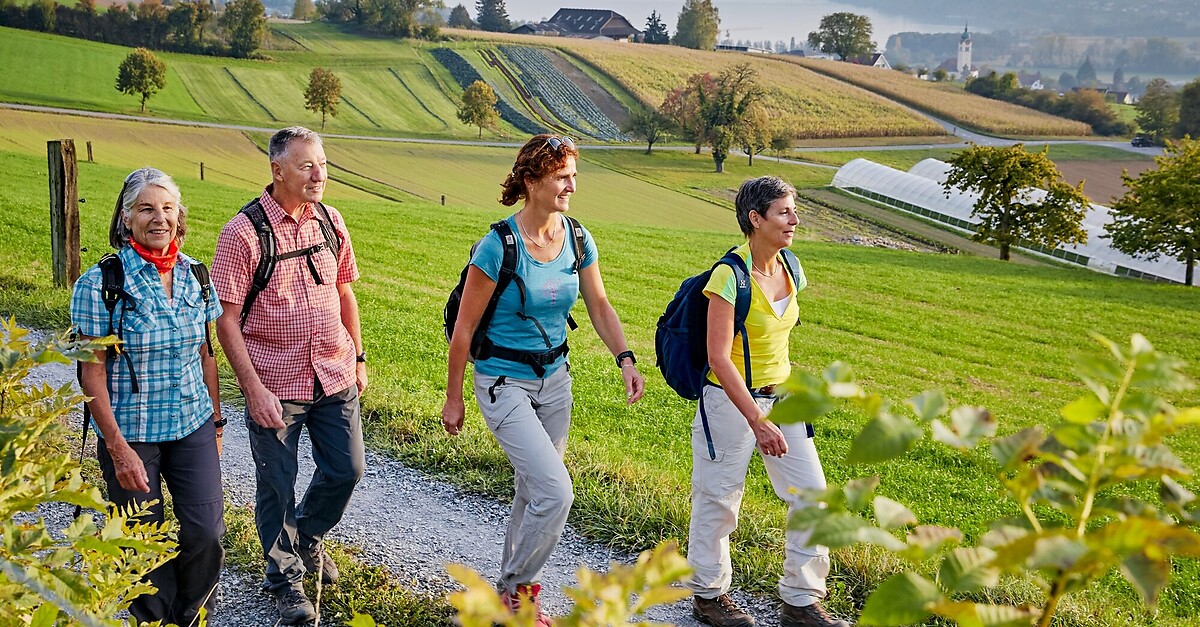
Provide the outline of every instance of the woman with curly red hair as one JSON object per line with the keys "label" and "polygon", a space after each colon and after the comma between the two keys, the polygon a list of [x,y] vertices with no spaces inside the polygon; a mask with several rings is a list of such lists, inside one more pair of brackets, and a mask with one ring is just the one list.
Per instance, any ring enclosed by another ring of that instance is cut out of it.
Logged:
{"label": "woman with curly red hair", "polygon": [[[541,612],[538,597],[541,572],[564,529],[573,498],[572,481],[563,462],[573,403],[566,337],[570,310],[581,294],[595,331],[614,355],[631,405],[643,395],[644,381],[627,346],[620,321],[606,295],[599,268],[597,248],[589,232],[565,216],[576,188],[578,150],[570,138],[543,134],[532,137],[519,151],[515,164],[503,183],[501,203],[508,207],[523,202],[520,210],[494,226],[472,253],[450,346],[446,398],[442,413],[443,427],[454,436],[463,429],[465,408],[463,390],[466,361],[474,359],[474,392],[482,415],[514,467],[515,492],[497,586],[506,604],[513,609],[527,601],[538,606],[539,625],[552,624]],[[505,237],[517,248],[515,273],[509,277],[504,271]],[[480,328],[487,308],[494,307],[489,325]]]}

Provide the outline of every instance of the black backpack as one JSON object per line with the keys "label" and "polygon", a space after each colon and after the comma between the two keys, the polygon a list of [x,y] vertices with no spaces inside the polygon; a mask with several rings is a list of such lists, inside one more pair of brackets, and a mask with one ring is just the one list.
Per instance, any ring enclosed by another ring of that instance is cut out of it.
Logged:
{"label": "black backpack", "polygon": [[256,198],[238,210],[247,216],[255,228],[260,248],[260,257],[255,270],[251,287],[244,300],[240,314],[240,326],[244,327],[249,311],[261,291],[266,288],[273,275],[277,262],[300,256],[305,256],[309,270],[315,282],[319,285],[325,284],[312,259],[317,252],[327,248],[334,255],[335,261],[340,257],[341,240],[334,227],[327,207],[320,202],[316,202],[316,213],[320,216],[317,220],[326,242],[282,254],[277,252],[277,242],[271,225],[261,204],[260,199]]}
{"label": "black backpack", "polygon": [[[552,346],[544,329],[539,321],[524,314],[525,288],[523,280],[516,272],[518,253],[515,236],[506,219],[489,225],[500,238],[503,248],[503,257],[495,288],[492,293],[471,341],[469,355],[472,360],[496,357],[528,364],[539,378],[544,375],[546,366],[568,351],[566,342],[557,347]],[[521,308],[516,314],[520,319],[531,321],[540,331],[547,348],[544,352],[521,351],[495,345],[487,336],[487,331],[501,295],[510,283],[515,283],[519,292]],[[452,339],[470,262],[461,271],[458,283],[451,292],[444,310],[444,329],[447,342]],[[575,257],[572,272],[577,274],[581,268],[585,246],[583,230],[578,221],[565,215],[572,235],[570,239]],[[577,324],[569,313],[566,321],[571,330],[577,329]],[[469,257],[473,256],[481,240],[472,244]]]}
{"label": "black backpack", "polygon": [[[707,318],[709,298],[702,292],[714,270],[721,265],[728,265],[732,269],[736,284],[733,325],[735,337],[740,335],[743,347],[745,382],[747,388],[753,388],[749,344],[745,323],[750,307],[751,293],[750,276],[744,260],[734,252],[737,247],[731,249],[708,270],[684,280],[657,323],[655,339],[656,363],[668,385],[683,398],[690,400],[700,400],[700,411],[710,457],[715,460],[715,453],[703,404],[703,387],[708,384]],[[803,271],[798,259],[790,250],[782,249],[781,254],[794,286],[799,286]]]}
{"label": "black backpack", "polygon": [[[97,264],[101,271],[101,298],[109,317],[108,335],[116,334],[119,340],[123,340],[123,322],[124,314],[127,309],[136,309],[136,304],[125,288],[125,276],[123,264],[119,256],[113,253],[108,253],[101,257]],[[212,299],[211,278],[207,267],[199,260],[191,265],[191,270],[200,285],[202,297],[206,311]],[[128,352],[115,347],[107,347],[106,352],[106,359],[112,361],[118,356],[122,357],[129,372],[132,393],[140,393],[140,388],[132,361]],[[81,430],[81,464],[83,461],[88,431],[90,427],[91,414],[89,405],[86,401],[83,405],[83,422]],[[214,354],[210,326],[205,323],[205,340],[210,358]],[[114,315],[118,303],[122,304],[120,324],[114,324]],[[77,381],[82,384],[82,362],[77,362]],[[82,510],[78,505],[73,516],[78,518]],[[111,392],[111,381],[106,385]]]}

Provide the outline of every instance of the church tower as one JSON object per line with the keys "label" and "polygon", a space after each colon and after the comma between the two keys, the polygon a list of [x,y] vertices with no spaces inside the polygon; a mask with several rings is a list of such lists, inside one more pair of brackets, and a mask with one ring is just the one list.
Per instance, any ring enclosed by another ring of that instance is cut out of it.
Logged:
{"label": "church tower", "polygon": [[958,45],[957,56],[957,70],[959,80],[965,80],[970,76],[972,64],[972,40],[966,24]]}

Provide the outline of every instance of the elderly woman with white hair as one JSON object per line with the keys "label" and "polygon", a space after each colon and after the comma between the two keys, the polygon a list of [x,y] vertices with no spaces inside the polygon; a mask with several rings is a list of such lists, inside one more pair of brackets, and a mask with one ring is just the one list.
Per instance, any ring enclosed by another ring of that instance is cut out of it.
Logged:
{"label": "elderly woman with white hair", "polygon": [[82,364],[79,383],[88,396],[92,422],[101,438],[96,452],[111,502],[119,506],[154,501],[148,521],[163,522],[163,483],[169,488],[178,525],[178,553],[147,577],[158,591],[135,598],[129,610],[139,623],[159,621],[183,626],[197,624],[201,607],[211,616],[224,555],[220,540],[225,530],[219,456],[222,427],[216,366],[211,349],[209,324],[222,313],[218,298],[213,294],[204,265],[179,251],[186,232],[186,207],[182,204],[178,187],[169,176],[154,168],[141,168],[126,177],[110,225],[110,243],[119,252],[106,256],[76,281],[71,304],[72,323],[83,338],[117,335],[121,340],[120,351],[97,351],[98,362]]}

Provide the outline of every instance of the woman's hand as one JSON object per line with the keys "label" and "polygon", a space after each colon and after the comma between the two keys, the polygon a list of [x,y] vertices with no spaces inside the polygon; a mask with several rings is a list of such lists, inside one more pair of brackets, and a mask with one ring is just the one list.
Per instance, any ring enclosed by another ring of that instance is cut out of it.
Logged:
{"label": "woman's hand", "polygon": [[754,420],[750,420],[749,424],[755,436],[758,447],[762,454],[778,457],[782,457],[787,453],[788,447],[787,442],[780,429],[764,415]]}
{"label": "woman's hand", "polygon": [[633,363],[627,363],[621,366],[621,373],[623,378],[627,395],[627,405],[631,405],[639,400],[642,396],[644,392],[644,378]]}
{"label": "woman's hand", "polygon": [[464,402],[460,396],[447,398],[441,413],[443,426],[447,433],[451,435],[458,435],[464,426],[465,408]]}
{"label": "woman's hand", "polygon": [[147,474],[142,460],[124,439],[105,444],[112,460],[118,481],[124,490],[146,493],[150,491]]}

